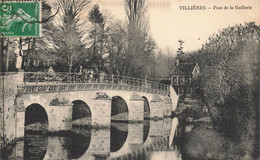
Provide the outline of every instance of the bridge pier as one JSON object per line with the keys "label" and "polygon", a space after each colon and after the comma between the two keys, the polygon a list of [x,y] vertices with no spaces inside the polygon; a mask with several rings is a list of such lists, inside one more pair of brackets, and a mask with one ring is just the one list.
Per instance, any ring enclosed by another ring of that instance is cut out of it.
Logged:
{"label": "bridge pier", "polygon": [[171,115],[172,108],[172,104],[170,103],[166,103],[162,104],[164,105],[164,117],[170,117]]}
{"label": "bridge pier", "polygon": [[14,101],[14,106],[16,109],[16,118],[15,116],[16,120],[16,138],[20,138],[24,137],[25,121],[25,108],[22,98],[17,96]]}
{"label": "bridge pier", "polygon": [[17,119],[16,130],[17,131],[16,134],[16,138],[20,138],[24,137],[24,132],[25,126],[24,128],[25,122],[25,111],[19,111],[21,112],[17,112],[16,119]]}
{"label": "bridge pier", "polygon": [[165,104],[164,102],[159,95],[154,95],[153,98],[150,103],[150,118],[158,117],[159,118],[163,118],[164,116],[164,110]]}
{"label": "bridge pier", "polygon": [[48,131],[52,132],[63,131],[69,130],[72,129],[72,106],[74,105],[67,100],[63,98],[64,99],[60,99],[56,98],[57,99],[54,99],[46,109],[46,110],[48,114]]}
{"label": "bridge pier", "polygon": [[140,122],[138,121],[142,122],[144,119],[144,99],[142,97],[135,93],[133,93],[128,103],[127,102],[129,114],[128,121],[135,122]]}
{"label": "bridge pier", "polygon": [[97,127],[104,127],[109,128],[111,123],[111,107],[112,103],[110,98],[94,98],[87,103],[91,109],[92,119],[92,126]]}

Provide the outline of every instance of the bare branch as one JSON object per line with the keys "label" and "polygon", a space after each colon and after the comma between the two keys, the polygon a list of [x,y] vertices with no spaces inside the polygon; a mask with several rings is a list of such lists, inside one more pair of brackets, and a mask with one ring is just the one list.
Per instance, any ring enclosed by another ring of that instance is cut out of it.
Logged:
{"label": "bare branch", "polygon": [[17,19],[18,18],[21,18],[24,22],[32,24],[35,23],[44,23],[48,22],[51,18],[55,17],[59,12],[60,7],[58,7],[57,11],[52,15],[45,19],[40,21],[39,20],[35,21],[29,21],[24,18],[24,17],[17,13],[13,12],[12,13],[13,15],[9,18],[14,18],[15,15]]}

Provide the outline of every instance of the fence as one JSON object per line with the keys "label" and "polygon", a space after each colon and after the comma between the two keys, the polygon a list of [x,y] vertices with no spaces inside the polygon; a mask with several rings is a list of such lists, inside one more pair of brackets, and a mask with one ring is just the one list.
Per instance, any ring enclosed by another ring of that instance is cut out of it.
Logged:
{"label": "fence", "polygon": [[58,72],[53,73],[43,72],[25,72],[24,75],[24,82],[25,86],[36,85],[57,84],[63,85],[70,84],[115,84],[113,85],[119,84],[117,85],[132,86],[141,88],[150,89],[164,91],[169,91],[169,87],[168,85],[144,79],[142,79],[131,77],[124,76],[103,74],[95,75],[80,75],[76,73]]}

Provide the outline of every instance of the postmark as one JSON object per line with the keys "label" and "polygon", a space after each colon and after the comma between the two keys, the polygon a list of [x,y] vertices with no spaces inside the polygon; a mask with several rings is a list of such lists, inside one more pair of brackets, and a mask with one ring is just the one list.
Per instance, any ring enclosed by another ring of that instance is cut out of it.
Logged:
{"label": "postmark", "polygon": [[0,3],[0,36],[9,37],[40,37],[41,33],[41,24],[39,23],[41,20],[41,2],[39,1],[18,1],[6,2],[4,1]]}

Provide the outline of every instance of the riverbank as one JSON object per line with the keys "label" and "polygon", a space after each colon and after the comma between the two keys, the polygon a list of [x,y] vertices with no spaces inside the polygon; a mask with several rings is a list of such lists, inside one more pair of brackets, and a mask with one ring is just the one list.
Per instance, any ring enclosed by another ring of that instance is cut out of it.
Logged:
{"label": "riverbank", "polygon": [[216,129],[213,124],[212,120],[207,111],[205,112],[204,106],[196,100],[192,98],[184,98],[183,101],[178,104],[178,108],[176,110],[176,114],[178,115],[179,121],[178,138],[176,138],[177,143],[181,146],[181,151],[183,156],[183,160],[206,160],[204,159],[211,160],[224,160],[222,159],[229,160],[253,160],[252,152],[246,147],[234,142],[227,138]]}
{"label": "riverbank", "polygon": [[181,137],[179,137],[178,143],[182,143],[181,148],[182,153],[183,157],[183,160],[206,160],[204,159],[211,160],[251,160],[256,159],[247,152],[245,148],[244,149],[240,146],[229,140],[219,133],[213,126],[210,117],[202,117],[191,122],[183,124],[183,133]]}

